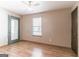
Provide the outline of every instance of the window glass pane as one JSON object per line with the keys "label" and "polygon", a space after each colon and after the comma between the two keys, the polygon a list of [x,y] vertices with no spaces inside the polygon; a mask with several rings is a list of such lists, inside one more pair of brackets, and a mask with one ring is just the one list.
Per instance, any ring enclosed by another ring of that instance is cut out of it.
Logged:
{"label": "window glass pane", "polygon": [[38,32],[40,32],[40,27],[33,27],[33,31]]}
{"label": "window glass pane", "polygon": [[18,21],[13,19],[11,21],[11,40],[15,40],[18,39]]}
{"label": "window glass pane", "polygon": [[41,26],[41,18],[34,18],[33,21],[33,26]]}
{"label": "window glass pane", "polygon": [[33,32],[33,35],[38,35],[38,36],[43,34],[40,32]]}

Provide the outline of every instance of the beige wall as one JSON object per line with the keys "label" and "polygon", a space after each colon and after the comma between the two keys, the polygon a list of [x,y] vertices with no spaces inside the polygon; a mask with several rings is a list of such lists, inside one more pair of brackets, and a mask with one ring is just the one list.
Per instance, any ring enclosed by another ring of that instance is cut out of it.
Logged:
{"label": "beige wall", "polygon": [[[21,38],[22,40],[26,40],[38,42],[50,44],[54,45],[67,47],[71,47],[71,21],[70,8],[65,8],[67,9],[62,9],[54,11],[39,13],[40,14],[35,14],[27,15],[23,16],[23,19],[21,21]],[[32,36],[32,18],[34,17],[38,17],[41,16],[42,18],[42,29],[43,35],[40,37],[38,37]]]}
{"label": "beige wall", "polygon": [[79,3],[78,5],[78,57],[79,55]]}
{"label": "beige wall", "polygon": [[77,4],[78,8],[78,57],[79,55],[79,3]]}

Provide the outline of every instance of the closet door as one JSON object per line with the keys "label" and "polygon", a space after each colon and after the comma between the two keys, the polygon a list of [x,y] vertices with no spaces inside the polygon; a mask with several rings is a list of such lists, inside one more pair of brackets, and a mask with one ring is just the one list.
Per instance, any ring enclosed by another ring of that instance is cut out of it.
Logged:
{"label": "closet door", "polygon": [[19,33],[20,35],[19,30],[19,18],[13,16],[9,16],[9,38],[8,42],[9,44],[14,43],[18,41],[19,41]]}
{"label": "closet door", "polygon": [[73,51],[77,54],[78,52],[78,18],[77,20],[78,16],[77,18],[78,14],[77,16],[78,10],[78,8],[77,8],[72,12],[71,16],[72,14],[72,43],[71,41],[72,45],[71,43]]}

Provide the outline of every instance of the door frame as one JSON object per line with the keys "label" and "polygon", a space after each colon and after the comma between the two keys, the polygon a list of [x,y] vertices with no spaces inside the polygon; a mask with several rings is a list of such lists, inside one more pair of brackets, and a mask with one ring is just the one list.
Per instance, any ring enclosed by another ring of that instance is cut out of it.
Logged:
{"label": "door frame", "polygon": [[[76,7],[71,13],[71,47],[74,52],[75,52],[78,57],[78,7],[76,5]],[[72,22],[73,22],[72,18],[72,14],[76,9],[77,11],[77,51],[74,51],[74,49],[72,47],[72,42],[73,36],[72,38],[73,29]]]}
{"label": "door frame", "polygon": [[[16,42],[20,41],[20,18],[18,17],[8,15],[8,45]],[[12,43],[11,39],[11,19],[19,20],[18,21],[18,40],[14,40]]]}

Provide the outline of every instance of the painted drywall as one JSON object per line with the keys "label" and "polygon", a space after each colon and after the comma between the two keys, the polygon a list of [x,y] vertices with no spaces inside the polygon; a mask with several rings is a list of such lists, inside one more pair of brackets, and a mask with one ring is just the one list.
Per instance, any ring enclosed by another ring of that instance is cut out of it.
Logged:
{"label": "painted drywall", "polygon": [[[71,19],[70,8],[67,8],[63,9],[52,11],[45,12],[41,13],[28,15],[24,15],[21,21],[20,20],[21,23],[20,24],[21,28],[20,26],[21,30],[20,28],[21,32],[21,36],[20,36],[22,40],[26,40],[31,41],[44,43],[49,44],[60,46],[67,47],[71,48]],[[42,18],[42,33],[43,33],[41,37],[32,36],[32,21],[33,17],[38,17],[41,16]]]}
{"label": "painted drywall", "polygon": [[79,3],[77,3],[78,11],[78,57],[79,55]]}
{"label": "painted drywall", "polygon": [[79,55],[79,2],[78,4],[78,57]]}
{"label": "painted drywall", "polygon": [[20,16],[10,12],[2,8],[0,8],[0,46],[3,46],[8,44],[8,15],[17,16],[15,17],[20,17]]}

